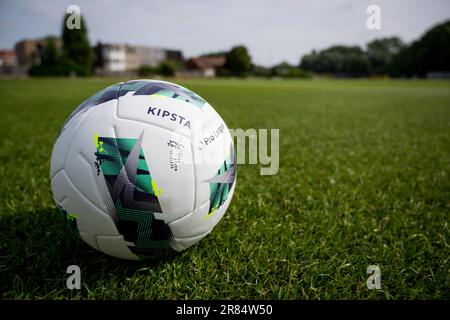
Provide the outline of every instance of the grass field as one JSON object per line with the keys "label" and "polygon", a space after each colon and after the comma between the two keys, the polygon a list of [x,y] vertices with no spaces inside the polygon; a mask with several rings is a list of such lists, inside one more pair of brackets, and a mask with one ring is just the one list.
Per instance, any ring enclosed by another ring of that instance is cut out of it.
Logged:
{"label": "grass field", "polygon": [[[276,176],[259,176],[259,165],[240,165],[234,199],[224,219],[208,237],[184,253],[160,262],[127,262],[108,257],[91,249],[66,228],[52,201],[49,177],[49,163],[52,147],[60,128],[75,106],[97,91],[117,81],[92,79],[78,80],[45,79],[41,80],[0,80],[0,292],[3,299],[215,299],[450,299],[450,82],[342,80],[300,81],[213,80],[179,81],[184,85],[200,94],[216,108],[230,128],[280,128],[280,170]],[[66,287],[66,267],[72,264],[80,265],[82,272],[82,289],[70,291]],[[381,270],[381,290],[367,290],[367,265],[378,265]]]}

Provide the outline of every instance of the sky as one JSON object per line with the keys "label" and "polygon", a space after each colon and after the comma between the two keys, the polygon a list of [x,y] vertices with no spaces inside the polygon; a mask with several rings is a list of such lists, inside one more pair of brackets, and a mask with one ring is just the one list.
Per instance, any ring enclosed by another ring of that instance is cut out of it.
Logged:
{"label": "sky", "polygon": [[[90,42],[95,45],[96,41],[144,45],[176,49],[181,49],[186,58],[209,52],[228,50],[234,45],[243,44],[247,46],[254,63],[268,66],[285,61],[298,65],[301,56],[315,49],[322,49],[335,44],[354,45],[364,46],[369,41],[380,37],[397,35],[408,42],[421,36],[427,29],[440,22],[450,19],[450,0],[309,0],[258,0],[168,0],[164,1],[142,0],[127,1],[109,0],[64,0],[60,1],[44,0],[0,0],[0,48],[4,49],[13,48],[16,41],[24,39],[42,37],[48,35],[60,35],[63,15],[69,5],[78,5],[87,22]],[[369,30],[365,24],[369,15],[366,12],[368,5],[376,5],[380,8],[381,18],[381,30]]]}

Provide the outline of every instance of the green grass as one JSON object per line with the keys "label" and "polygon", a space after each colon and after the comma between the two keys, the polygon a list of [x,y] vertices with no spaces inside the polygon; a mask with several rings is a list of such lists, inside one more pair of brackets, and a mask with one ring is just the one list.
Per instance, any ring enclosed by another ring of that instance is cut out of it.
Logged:
{"label": "green grass", "polygon": [[[450,83],[446,81],[270,81],[240,80],[184,81],[180,83],[196,91],[213,105],[231,128],[280,128],[280,170],[276,176],[260,176],[258,165],[243,165],[239,167],[237,188],[231,206],[222,221],[209,236],[185,252],[160,262],[127,262],[108,257],[91,249],[67,230],[52,201],[49,177],[49,161],[53,144],[61,126],[76,105],[95,92],[117,81],[92,79],[78,80],[45,79],[41,80],[0,80],[0,293],[4,299],[172,299],[229,299],[450,299],[449,233],[450,205]],[[82,268],[82,290],[66,290],[66,268],[73,263]],[[369,290],[365,287],[367,266],[375,264],[381,267],[382,290]]]}

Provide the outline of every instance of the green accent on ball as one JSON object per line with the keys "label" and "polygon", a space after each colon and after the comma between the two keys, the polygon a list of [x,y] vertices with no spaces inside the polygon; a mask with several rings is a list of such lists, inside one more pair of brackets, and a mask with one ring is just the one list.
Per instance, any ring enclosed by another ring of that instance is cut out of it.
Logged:
{"label": "green accent on ball", "polygon": [[138,139],[126,138],[96,137],[97,159],[99,167],[104,177],[116,211],[112,217],[118,229],[119,233],[123,235],[125,241],[130,242],[129,249],[138,257],[158,255],[169,248],[170,230],[163,220],[155,218],[155,213],[162,213],[158,197],[162,193],[162,189],[158,188],[152,177],[141,145],[143,134]]}

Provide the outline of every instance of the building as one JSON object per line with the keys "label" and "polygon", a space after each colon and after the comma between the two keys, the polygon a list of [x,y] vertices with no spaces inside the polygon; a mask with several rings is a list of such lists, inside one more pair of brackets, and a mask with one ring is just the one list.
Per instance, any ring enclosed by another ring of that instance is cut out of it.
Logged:
{"label": "building", "polygon": [[15,51],[13,50],[0,50],[0,67],[4,68],[4,67],[8,68],[9,67],[13,68],[17,66],[18,65],[17,61],[17,57]]}
{"label": "building", "polygon": [[177,50],[165,50],[166,57],[166,61],[167,60],[173,61],[181,65],[183,65],[185,61],[184,58],[183,54],[181,51]]}
{"label": "building", "polygon": [[0,74],[3,75],[10,75],[17,74],[19,70],[17,67],[18,66],[16,54],[14,50],[0,50]]}
{"label": "building", "polygon": [[173,50],[166,50],[162,48],[142,46],[135,46],[123,44],[118,44],[98,43],[94,48],[97,60],[95,64],[96,72],[101,74],[108,73],[120,73],[133,71],[137,71],[142,66],[156,67],[166,60],[172,60],[183,63],[183,56],[181,51]]}
{"label": "building", "polygon": [[160,65],[164,61],[168,60],[167,51],[161,48],[141,46],[134,46],[126,45],[126,70],[138,70],[142,66],[156,67]]}
{"label": "building", "polygon": [[127,70],[126,50],[126,46],[121,44],[110,44],[98,43],[94,49],[96,57],[95,67],[103,71],[112,72],[122,72]]}
{"label": "building", "polygon": [[139,47],[135,47],[136,49],[137,63],[138,61],[139,66],[143,66],[156,67],[166,60],[167,60],[166,52],[164,49],[151,47],[137,46]]}
{"label": "building", "polygon": [[127,70],[138,70],[140,66],[138,58],[138,51],[136,47],[130,46],[125,46],[125,66]]}
{"label": "building", "polygon": [[15,52],[17,57],[18,65],[28,67],[34,64],[40,64],[43,51],[46,45],[50,39],[53,40],[57,49],[62,49],[62,42],[60,38],[54,37],[48,37],[40,39],[29,39],[23,40],[15,44]]}
{"label": "building", "polygon": [[208,77],[212,77],[216,76],[219,70],[225,66],[226,60],[225,56],[222,55],[218,56],[206,56],[194,58],[189,59],[186,63],[186,69],[187,67],[186,75],[193,76]]}

